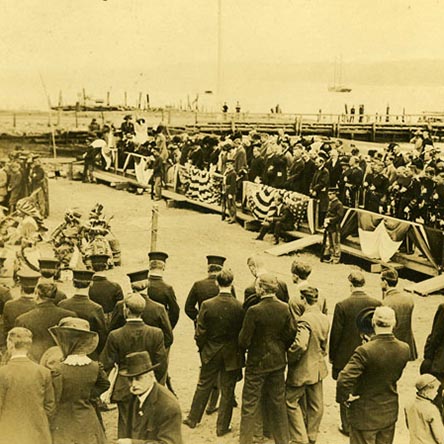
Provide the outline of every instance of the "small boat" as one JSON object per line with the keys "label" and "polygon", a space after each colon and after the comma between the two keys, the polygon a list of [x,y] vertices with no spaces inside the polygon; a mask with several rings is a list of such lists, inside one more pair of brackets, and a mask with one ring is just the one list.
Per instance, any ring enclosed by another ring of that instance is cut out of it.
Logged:
{"label": "small boat", "polygon": [[351,87],[347,87],[342,84],[342,57],[340,57],[338,61],[338,58],[335,59],[334,70],[334,78],[333,85],[329,86],[328,89],[329,92],[348,93],[352,91]]}

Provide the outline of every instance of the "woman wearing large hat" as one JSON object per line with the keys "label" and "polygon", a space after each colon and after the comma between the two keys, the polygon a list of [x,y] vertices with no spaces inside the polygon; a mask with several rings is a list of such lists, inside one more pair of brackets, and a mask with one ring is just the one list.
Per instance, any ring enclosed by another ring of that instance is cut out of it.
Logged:
{"label": "woman wearing large hat", "polygon": [[99,339],[97,333],[90,331],[88,320],[77,318],[64,318],[59,322],[58,326],[48,329],[57,344],[62,350],[64,359],[60,364],[56,365],[53,371],[57,408],[57,412],[52,422],[53,444],[72,444],[77,443],[106,444],[105,434],[94,405],[95,398],[108,389],[110,384],[103,369],[99,363],[91,360],[88,356],[96,349]]}

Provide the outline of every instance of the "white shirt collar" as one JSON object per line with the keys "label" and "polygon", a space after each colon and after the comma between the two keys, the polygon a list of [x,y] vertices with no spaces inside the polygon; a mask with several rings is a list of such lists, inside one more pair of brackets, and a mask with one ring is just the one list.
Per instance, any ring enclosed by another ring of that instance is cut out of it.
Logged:
{"label": "white shirt collar", "polygon": [[152,386],[147,392],[139,396],[137,396],[139,401],[139,407],[140,409],[143,405],[145,401],[149,395],[152,391],[154,387],[154,382]]}
{"label": "white shirt collar", "polygon": [[16,354],[10,357],[10,360],[22,358],[28,358],[27,354],[26,353],[24,354]]}

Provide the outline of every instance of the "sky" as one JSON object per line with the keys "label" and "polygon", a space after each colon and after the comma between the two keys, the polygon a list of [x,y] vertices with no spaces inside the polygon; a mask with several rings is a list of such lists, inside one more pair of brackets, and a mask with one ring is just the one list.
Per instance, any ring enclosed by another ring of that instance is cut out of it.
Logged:
{"label": "sky", "polygon": [[[82,87],[101,96],[108,90],[119,97],[126,88],[135,95],[138,90],[156,91],[160,100],[170,93],[181,94],[202,89],[216,89],[218,0],[1,0],[0,24],[1,28],[0,51],[2,66],[0,73],[0,107],[40,105],[45,102],[41,77],[54,102],[62,89],[66,101],[73,101]],[[444,59],[444,32],[441,21],[444,16],[444,2],[437,0],[220,0],[221,6],[223,73],[236,71],[236,76],[242,81],[242,66],[264,63],[277,66],[333,60],[341,54],[346,63],[418,59]],[[229,90],[230,84],[223,84],[222,89]]]}

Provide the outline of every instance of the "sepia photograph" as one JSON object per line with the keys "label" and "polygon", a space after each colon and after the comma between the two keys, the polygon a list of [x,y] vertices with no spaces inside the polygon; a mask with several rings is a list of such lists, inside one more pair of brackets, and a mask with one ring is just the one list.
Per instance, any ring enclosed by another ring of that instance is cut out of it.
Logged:
{"label": "sepia photograph", "polygon": [[442,0],[14,0],[1,4],[0,135],[0,444],[444,444],[444,41]]}

